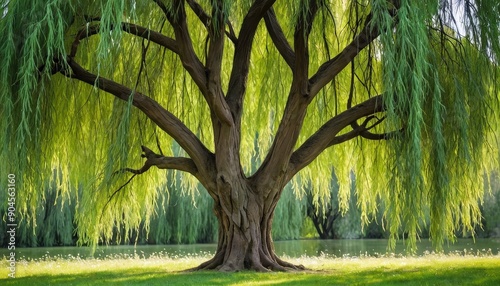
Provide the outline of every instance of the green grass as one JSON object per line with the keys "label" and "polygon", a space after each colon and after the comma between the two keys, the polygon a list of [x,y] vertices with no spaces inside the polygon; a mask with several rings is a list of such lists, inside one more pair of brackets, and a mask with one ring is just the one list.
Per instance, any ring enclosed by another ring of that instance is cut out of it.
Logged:
{"label": "green grass", "polygon": [[8,267],[5,259],[0,262],[0,285],[171,285],[365,285],[500,285],[500,256],[450,256],[428,255],[422,257],[408,258],[325,258],[291,258],[287,261],[305,265],[310,271],[287,273],[258,273],[247,271],[235,273],[222,273],[210,271],[186,272],[181,271],[196,266],[208,258],[206,257],[189,257],[185,258],[155,257],[144,259],[136,257],[115,257],[102,259],[56,258],[47,257],[43,259],[30,261],[20,261],[17,266],[15,279],[7,279]]}

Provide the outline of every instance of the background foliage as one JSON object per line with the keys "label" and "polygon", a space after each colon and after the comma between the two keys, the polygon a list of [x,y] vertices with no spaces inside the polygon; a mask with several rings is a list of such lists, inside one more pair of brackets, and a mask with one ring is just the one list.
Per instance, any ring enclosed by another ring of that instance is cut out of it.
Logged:
{"label": "background foliage", "polygon": [[[168,172],[165,184],[159,189],[160,194],[155,204],[155,213],[151,219],[149,233],[145,231],[143,221],[140,228],[131,235],[130,241],[118,240],[118,235],[114,235],[111,244],[170,244],[215,243],[217,239],[217,222],[212,213],[212,199],[200,188],[196,190],[199,194],[193,197],[176,185],[172,172]],[[74,221],[75,211],[75,205],[71,203],[77,198],[68,198],[61,195],[56,185],[47,183],[41,205],[36,208],[37,224],[35,229],[28,222],[22,222],[17,231],[19,246],[31,247],[40,246],[65,246],[76,245],[77,239],[76,225]],[[320,238],[308,214],[308,207],[312,207],[307,198],[312,196],[308,190],[304,197],[296,197],[290,184],[278,204],[273,224],[273,239],[278,240],[285,240],[305,238]],[[350,239],[369,238],[389,238],[389,233],[382,225],[382,219],[380,214],[376,217],[372,218],[371,222],[363,226],[360,219],[360,210],[356,203],[355,199],[351,200],[348,210],[342,215],[338,207],[337,190],[334,185],[332,189],[331,211],[326,213],[326,217],[335,217],[333,228],[328,238]],[[500,178],[498,173],[493,173],[490,182],[485,181],[485,188],[492,190],[485,193],[481,210],[483,218],[481,227],[476,229],[476,237],[500,237]],[[6,224],[0,224],[0,240],[2,247],[6,247],[8,243]],[[422,238],[428,238],[428,225],[422,225]],[[82,190],[75,190],[72,195],[78,194]],[[0,216],[4,217],[5,211],[1,210]],[[353,180],[352,191],[355,192],[355,185]],[[114,233],[124,230],[115,229]],[[56,170],[53,176],[58,176]]]}

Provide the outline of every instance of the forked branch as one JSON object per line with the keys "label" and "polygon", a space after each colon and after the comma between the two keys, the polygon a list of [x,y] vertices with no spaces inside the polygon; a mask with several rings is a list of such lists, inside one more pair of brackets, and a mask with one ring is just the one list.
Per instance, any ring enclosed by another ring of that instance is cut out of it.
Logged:
{"label": "forked branch", "polygon": [[193,161],[189,158],[181,157],[169,157],[157,154],[145,146],[141,146],[143,153],[140,157],[146,158],[144,165],[140,169],[136,169],[126,168],[122,170],[135,174],[142,174],[147,171],[154,166],[160,169],[173,169],[187,172],[196,176],[197,172],[197,168]]}
{"label": "forked branch", "polygon": [[247,78],[250,66],[250,57],[252,50],[252,46],[258,25],[263,17],[272,6],[276,0],[260,0],[253,3],[243,21],[239,34],[237,43],[235,47],[235,51],[233,61],[233,65],[228,86],[227,100],[232,112],[236,116],[238,122],[242,112],[243,98],[246,90]]}
{"label": "forked branch", "polygon": [[206,96],[207,92],[206,85],[207,87],[206,71],[204,66],[195,51],[193,45],[186,19],[186,13],[183,1],[174,1],[174,4],[177,10],[175,15],[167,15],[168,20],[174,30],[175,39],[179,48],[179,57],[185,69],[199,88],[203,95]]}
{"label": "forked branch", "polygon": [[[176,140],[179,144],[189,155],[194,164],[201,170],[212,170],[211,162],[213,155],[187,126],[174,115],[163,107],[153,99],[145,95],[116,82],[106,78],[98,76],[86,70],[70,57],[67,58],[69,70],[64,69],[60,72],[70,78],[77,79],[88,84],[96,87],[111,94],[120,99],[126,101],[132,96],[132,104],[140,110],[159,127]],[[171,160],[157,163],[166,166],[175,163]],[[187,169],[186,171],[192,170],[192,167],[182,167]]]}
{"label": "forked branch", "polygon": [[[198,174],[196,166],[192,160],[188,158],[180,157],[168,157],[161,155],[157,154],[150,149],[144,146],[141,146],[143,152],[144,153],[140,156],[147,159],[143,166],[139,169],[125,168],[117,171],[112,174],[115,175],[126,172],[129,172],[133,174],[129,179],[109,196],[107,201],[103,208],[105,210],[114,197],[131,182],[134,178],[136,176],[144,173],[154,166],[160,169],[173,169],[187,172],[192,174],[195,176]],[[101,218],[102,220],[102,213]]]}
{"label": "forked branch", "polygon": [[[198,17],[205,27],[208,28],[211,21],[211,17],[205,12],[199,3],[193,0],[187,0],[188,5],[190,6],[193,11]],[[225,33],[228,38],[235,44],[236,44],[238,40],[235,34],[232,24],[227,19],[226,23],[228,27],[229,31],[225,29]]]}
{"label": "forked branch", "polygon": [[[308,139],[292,154],[287,172],[287,177],[290,178],[303,168],[309,164],[327,148],[331,146],[351,139],[359,135],[371,127],[366,127],[370,120],[374,119],[374,114],[384,111],[382,95],[378,95],[367,100],[335,116],[328,121],[315,133]],[[357,128],[352,131],[340,136],[336,135],[344,129],[344,128],[350,126],[353,121],[366,117],[365,121]]]}

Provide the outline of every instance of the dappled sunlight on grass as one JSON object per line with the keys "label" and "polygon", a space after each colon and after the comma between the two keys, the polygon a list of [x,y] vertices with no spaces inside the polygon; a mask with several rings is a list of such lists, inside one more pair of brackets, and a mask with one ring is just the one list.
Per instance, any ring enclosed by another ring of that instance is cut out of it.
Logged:
{"label": "dappled sunlight on grass", "polygon": [[163,285],[332,285],[492,285],[500,285],[500,255],[493,255],[486,250],[473,254],[464,252],[446,255],[429,253],[418,257],[405,257],[388,254],[375,256],[354,256],[334,257],[327,255],[316,257],[301,256],[297,258],[283,257],[292,263],[305,265],[309,270],[300,272],[278,273],[256,273],[248,270],[236,273],[222,273],[211,271],[185,272],[184,270],[194,267],[211,257],[212,253],[202,253],[201,255],[171,256],[165,253],[157,253],[147,258],[139,252],[132,255],[111,255],[100,258],[84,259],[78,256],[55,257],[45,256],[39,259],[25,259],[18,262],[15,279],[7,279],[7,262],[5,257],[0,264],[0,284],[5,285]]}

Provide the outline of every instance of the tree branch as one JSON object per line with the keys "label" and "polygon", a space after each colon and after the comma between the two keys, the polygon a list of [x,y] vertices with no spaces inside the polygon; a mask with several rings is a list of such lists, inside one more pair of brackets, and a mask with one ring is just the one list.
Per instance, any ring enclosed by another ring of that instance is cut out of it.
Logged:
{"label": "tree branch", "polygon": [[[175,38],[178,46],[179,52],[178,54],[184,67],[200,90],[205,97],[207,96],[207,86],[206,71],[204,66],[195,52],[193,46],[186,20],[184,1],[174,1],[174,5],[176,6],[176,14],[166,13],[167,18],[174,30]],[[158,1],[154,1],[157,2],[162,2]]]}
{"label": "tree branch", "polygon": [[[196,166],[192,160],[188,158],[178,157],[166,157],[155,153],[151,150],[145,146],[141,146],[143,152],[145,153],[140,156],[146,158],[146,162],[142,168],[138,169],[125,168],[115,172],[112,174],[114,175],[125,172],[129,172],[133,174],[127,181],[111,194],[103,208],[104,211],[114,197],[116,195],[125,187],[129,184],[136,175],[142,174],[149,170],[153,165],[160,169],[174,169],[187,172],[197,176],[198,174]],[[102,220],[102,214],[101,217]]]}
{"label": "tree branch", "polygon": [[125,187],[132,181],[137,174],[133,174],[127,181],[127,182],[122,185],[110,195],[107,201],[103,207],[99,221],[101,221],[103,217],[105,211],[107,207],[114,197],[116,195]]}
{"label": "tree branch", "polygon": [[366,129],[366,125],[371,118],[368,119],[358,128],[348,133],[337,137],[337,134],[346,127],[350,125],[353,121],[384,111],[382,99],[382,94],[369,99],[364,102],[353,107],[339,114],[328,121],[314,134],[308,139],[292,154],[287,172],[287,178],[290,178],[303,168],[312,162],[323,151],[330,146],[346,141],[355,137],[361,132]]}
{"label": "tree branch", "polygon": [[[211,21],[211,17],[204,11],[200,4],[193,0],[187,0],[188,5],[190,6],[193,11],[198,17],[205,27],[208,28]],[[236,44],[238,40],[234,32],[232,25],[228,20],[226,23],[228,25],[229,31],[224,31],[227,37],[235,44]]]}
{"label": "tree branch", "polygon": [[238,43],[238,39],[235,33],[233,26],[229,20],[227,20],[227,23],[229,31],[226,31],[226,34],[231,41],[236,45]]}
{"label": "tree branch", "polygon": [[[271,183],[283,173],[288,168],[289,160],[298,139],[306,113],[307,107],[310,102],[308,80],[309,59],[308,46],[308,37],[311,31],[313,19],[316,15],[319,8],[317,1],[310,0],[308,7],[301,7],[305,11],[301,11],[296,23],[294,37],[295,63],[292,68],[293,72],[293,79],[284,112],[272,145],[265,159],[255,174],[253,178],[261,184],[265,185]],[[262,174],[265,174],[266,180],[262,180]],[[267,189],[266,185],[263,189]]]}
{"label": "tree branch", "polygon": [[230,110],[230,109],[225,100],[222,85],[221,75],[223,54],[224,50],[224,20],[225,16],[222,10],[222,4],[218,1],[212,9],[212,16],[207,28],[209,33],[209,47],[206,61],[207,85],[207,99],[210,107],[219,121],[229,126],[235,125]]}
{"label": "tree branch", "polygon": [[231,72],[226,99],[235,118],[235,121],[239,124],[241,117],[243,99],[246,89],[246,83],[249,70],[252,45],[259,22],[271,7],[276,0],[256,0],[252,5],[243,21],[235,48],[235,53],[233,59],[233,68]]}
{"label": "tree branch", "polygon": [[372,125],[368,127],[366,126],[368,122],[377,117],[373,116],[368,116],[362,124],[360,125],[356,123],[351,123],[353,130],[345,134],[338,136],[334,138],[329,146],[336,145],[342,143],[359,136],[365,139],[372,140],[388,140],[403,132],[404,128],[394,131],[379,134],[368,131],[381,123],[382,123],[385,117],[379,119]]}
{"label": "tree branch", "polygon": [[[82,67],[69,56],[67,60],[68,66],[71,70],[63,70],[61,71],[65,76],[79,80],[109,93],[124,101],[128,101],[131,95],[133,97],[132,104],[139,109],[149,118],[174,139],[188,153],[198,170],[205,172],[203,176],[199,175],[198,177],[202,183],[208,182],[201,177],[212,177],[209,171],[213,169],[213,155],[193,133],[176,117],[157,102],[151,98],[118,83],[91,73]],[[172,160],[163,163],[172,164]]]}
{"label": "tree branch", "polygon": [[142,174],[147,171],[153,166],[157,167],[159,169],[173,169],[187,172],[197,177],[198,170],[196,166],[193,161],[189,158],[179,157],[168,157],[154,153],[154,152],[145,146],[141,146],[143,153],[145,153],[140,156],[146,158],[146,162],[144,164],[140,169],[136,169],[126,168],[120,171],[126,171],[135,174]]}
{"label": "tree branch", "polygon": [[157,5],[162,11],[167,18],[171,17],[173,16],[169,10],[167,8],[162,1],[163,0],[153,0],[154,3],[157,4]]}
{"label": "tree branch", "polygon": [[[310,87],[310,91],[311,95],[315,95],[329,82],[349,64],[360,52],[377,38],[380,34],[379,28],[373,25],[371,21],[372,19],[372,14],[370,13],[365,21],[364,27],[359,34],[355,37],[351,43],[342,50],[337,56],[321,65],[316,73],[309,79]],[[395,17],[400,5],[400,0],[388,0],[392,3],[390,13],[392,17]]]}
{"label": "tree branch", "polygon": [[307,12],[300,12],[295,28],[294,39],[295,63],[293,70],[293,79],[292,86],[296,86],[300,94],[305,97],[309,97],[309,84],[308,80],[309,64],[309,35],[311,31],[314,19],[319,8],[317,0],[310,0],[308,5]]}
{"label": "tree branch", "polygon": [[[133,35],[138,36],[151,41],[164,47],[168,49],[177,54],[179,53],[178,47],[174,39],[168,37],[160,33],[135,24],[123,22],[121,25],[122,30]],[[75,57],[77,52],[78,47],[80,43],[83,39],[88,38],[99,33],[101,28],[99,24],[96,24],[91,26],[83,28],[78,32],[72,44],[69,56],[71,57]]]}
{"label": "tree branch", "polygon": [[[378,140],[387,139],[389,135],[385,133],[383,134],[375,134],[368,131],[370,129],[381,123],[384,119],[384,118],[377,121],[374,125],[369,128],[363,128],[358,124],[356,120],[351,123],[352,131],[345,135],[353,133],[354,137],[360,136],[366,139],[373,140]],[[348,98],[347,103],[347,109],[350,109],[352,107],[352,103],[354,96],[355,90],[354,79],[356,74],[355,72],[354,59],[351,63],[351,72],[350,89]],[[334,144],[341,143],[348,140],[343,140],[339,138],[339,142]],[[364,124],[366,127],[366,120]],[[349,136],[342,136],[346,138]]]}
{"label": "tree branch", "polygon": [[295,65],[295,54],[292,48],[288,42],[280,25],[277,19],[275,14],[274,9],[270,8],[267,12],[264,17],[265,23],[266,23],[266,27],[273,42],[278,51],[286,62],[292,69]]}
{"label": "tree branch", "polygon": [[197,16],[200,20],[204,26],[208,28],[209,25],[211,21],[211,17],[204,11],[200,4],[193,0],[188,0],[186,1],[191,8],[192,10]]}
{"label": "tree branch", "polygon": [[[229,125],[233,124],[229,107],[225,101],[221,86],[220,77],[220,66],[222,62],[223,40],[222,34],[223,34],[224,25],[220,25],[221,34],[218,34],[219,31],[211,31],[210,27],[208,28],[210,37],[210,48],[207,60],[207,67],[205,67],[199,59],[194,50],[186,19],[186,13],[183,1],[176,1],[175,5],[178,7],[176,14],[167,16],[174,30],[176,40],[179,47],[179,56],[184,67],[191,76],[203,95],[210,109],[217,117],[220,121]],[[210,25],[213,26],[213,18]],[[223,17],[222,14],[217,17]]]}
{"label": "tree branch", "polygon": [[313,95],[317,94],[320,90],[348,65],[358,54],[376,38],[378,37],[380,33],[377,28],[372,28],[370,24],[366,22],[365,26],[359,35],[341,52],[337,56],[321,65],[316,73],[310,78],[311,94]]}

